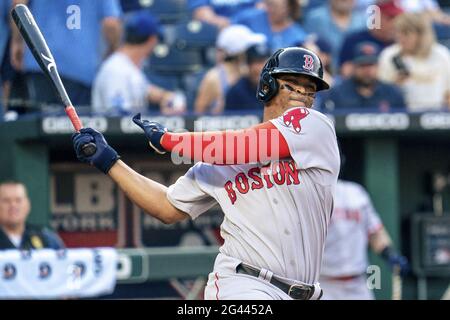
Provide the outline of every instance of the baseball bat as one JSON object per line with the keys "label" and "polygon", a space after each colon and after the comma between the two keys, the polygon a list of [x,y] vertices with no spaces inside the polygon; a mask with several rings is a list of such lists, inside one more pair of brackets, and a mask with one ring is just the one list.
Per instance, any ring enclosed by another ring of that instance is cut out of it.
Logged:
{"label": "baseball bat", "polygon": [[[65,107],[65,111],[69,118],[74,128],[78,133],[83,126],[76,112],[62,82],[57,69],[56,63],[48,46],[33,16],[27,6],[19,4],[13,8],[11,13],[13,20],[26,43],[43,72],[49,77],[53,86]],[[89,143],[82,146],[82,151],[85,156],[92,156],[96,151],[96,145],[93,143]]]}
{"label": "baseball bat", "polygon": [[401,271],[399,266],[397,265],[393,267],[392,274],[392,300],[402,300],[402,280],[400,272]]}

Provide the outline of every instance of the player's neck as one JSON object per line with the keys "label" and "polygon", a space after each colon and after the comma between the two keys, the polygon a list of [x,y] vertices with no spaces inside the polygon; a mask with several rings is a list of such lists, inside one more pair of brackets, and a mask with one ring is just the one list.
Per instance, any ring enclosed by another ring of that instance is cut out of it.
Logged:
{"label": "player's neck", "polygon": [[275,104],[271,104],[269,101],[269,103],[265,105],[264,109],[263,118],[263,122],[270,121],[268,120],[274,119],[278,117],[284,113],[283,109],[279,106]]}
{"label": "player's neck", "polygon": [[25,230],[25,225],[21,224],[17,224],[19,225],[5,225],[1,227],[6,235],[11,236],[22,236]]}
{"label": "player's neck", "polygon": [[123,45],[118,51],[126,55],[138,68],[142,67],[143,62],[147,56],[146,52],[140,48],[136,46]]}

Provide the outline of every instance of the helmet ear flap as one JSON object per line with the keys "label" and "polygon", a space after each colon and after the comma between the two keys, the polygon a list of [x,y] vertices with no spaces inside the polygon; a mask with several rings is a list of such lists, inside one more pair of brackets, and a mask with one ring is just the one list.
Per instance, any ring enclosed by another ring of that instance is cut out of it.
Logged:
{"label": "helmet ear flap", "polygon": [[278,83],[274,77],[266,70],[264,70],[261,74],[257,93],[257,97],[260,101],[264,102],[268,102],[269,100],[275,96],[278,91],[279,87]]}

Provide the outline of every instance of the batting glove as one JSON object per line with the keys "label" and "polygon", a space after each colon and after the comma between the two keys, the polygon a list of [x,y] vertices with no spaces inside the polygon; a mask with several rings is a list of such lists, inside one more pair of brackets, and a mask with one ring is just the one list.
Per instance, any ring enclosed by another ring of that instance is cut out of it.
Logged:
{"label": "batting glove", "polygon": [[158,123],[146,120],[141,120],[141,114],[139,113],[133,117],[133,122],[137,125],[144,130],[146,136],[149,141],[149,144],[157,153],[162,154],[166,153],[166,150],[162,147],[161,143],[161,139],[164,134],[168,131],[165,127]]}
{"label": "batting glove", "polygon": [[391,268],[398,267],[400,268],[400,276],[404,276],[408,274],[410,270],[410,266],[407,258],[395,252],[392,248],[388,247],[382,251],[381,256],[388,262],[391,267]]}
{"label": "batting glove", "polygon": [[[111,147],[109,146],[104,137],[101,133],[91,128],[82,128],[79,133],[73,133],[72,138],[74,149],[77,157],[81,162],[88,163],[94,166],[104,173],[107,174],[111,168],[120,157],[116,151]],[[84,155],[81,147],[86,144],[91,142],[96,145],[96,151],[93,155],[89,156]]]}

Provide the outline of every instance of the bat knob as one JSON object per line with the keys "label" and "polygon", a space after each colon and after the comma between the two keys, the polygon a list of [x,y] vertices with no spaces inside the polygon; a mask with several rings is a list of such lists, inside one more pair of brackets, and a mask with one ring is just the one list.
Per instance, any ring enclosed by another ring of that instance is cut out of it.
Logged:
{"label": "bat knob", "polygon": [[91,143],[84,144],[81,148],[82,152],[85,155],[83,156],[89,157],[95,154],[97,148],[95,144],[91,142]]}

